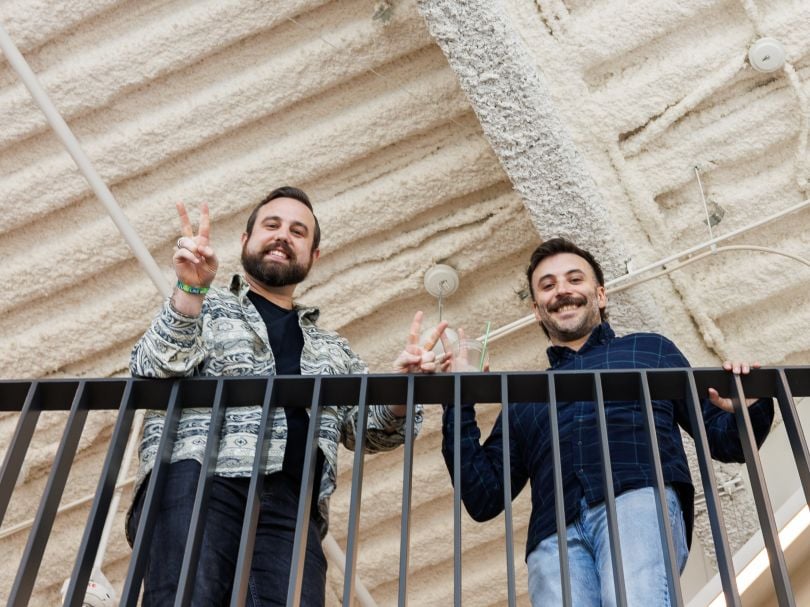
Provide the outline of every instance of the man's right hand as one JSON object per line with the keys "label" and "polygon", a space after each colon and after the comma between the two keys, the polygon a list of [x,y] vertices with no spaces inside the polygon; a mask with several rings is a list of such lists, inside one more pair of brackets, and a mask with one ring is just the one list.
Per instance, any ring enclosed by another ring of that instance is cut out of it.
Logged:
{"label": "man's right hand", "polygon": [[[215,253],[210,244],[210,222],[208,205],[204,202],[200,206],[200,220],[198,232],[195,236],[187,210],[183,202],[177,202],[176,206],[181,226],[181,236],[177,242],[177,249],[173,257],[173,263],[178,281],[189,287],[202,288],[206,289],[213,283],[218,267],[218,261]],[[188,315],[197,315],[201,310],[204,295],[190,293],[184,290],[176,288],[171,302],[178,311]]]}
{"label": "man's right hand", "polygon": [[[444,330],[449,324],[445,321],[440,322],[429,336],[427,342],[420,345],[421,327],[423,313],[418,310],[413,319],[405,347],[393,363],[393,371],[397,373],[433,373],[437,371],[447,371],[450,365],[451,355],[449,342],[444,334]],[[444,353],[437,356],[433,350],[434,346],[440,341],[446,349]]]}
{"label": "man's right hand", "polygon": [[198,233],[195,237],[191,222],[183,202],[177,202],[176,206],[181,224],[181,236],[177,242],[177,250],[174,255],[173,262],[178,280],[187,285],[198,287],[209,287],[215,277],[218,267],[218,262],[213,249],[209,244],[210,232],[210,223],[208,206],[203,202],[200,207],[200,221]]}

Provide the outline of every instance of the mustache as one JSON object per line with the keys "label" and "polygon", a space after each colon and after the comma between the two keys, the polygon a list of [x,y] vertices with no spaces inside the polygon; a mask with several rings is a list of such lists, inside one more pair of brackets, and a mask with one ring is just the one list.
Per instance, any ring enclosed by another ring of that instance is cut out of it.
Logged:
{"label": "mustache", "polygon": [[561,298],[555,302],[546,307],[549,312],[556,312],[561,308],[568,305],[575,305],[579,306],[584,305],[588,302],[585,297],[581,296],[568,295]]}
{"label": "mustache", "polygon": [[263,256],[275,250],[279,250],[283,252],[290,260],[295,260],[295,255],[291,247],[287,242],[279,240],[272,244],[266,247],[262,252]]}

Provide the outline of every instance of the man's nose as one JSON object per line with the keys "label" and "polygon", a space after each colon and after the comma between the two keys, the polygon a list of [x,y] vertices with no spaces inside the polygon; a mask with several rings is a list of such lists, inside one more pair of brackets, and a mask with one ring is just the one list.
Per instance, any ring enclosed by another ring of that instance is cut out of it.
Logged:
{"label": "man's nose", "polygon": [[275,236],[277,240],[282,240],[287,243],[291,242],[290,232],[288,227],[281,225],[277,230]]}
{"label": "man's nose", "polygon": [[561,280],[556,283],[555,291],[555,295],[558,297],[570,294],[571,292],[570,285],[566,280]]}

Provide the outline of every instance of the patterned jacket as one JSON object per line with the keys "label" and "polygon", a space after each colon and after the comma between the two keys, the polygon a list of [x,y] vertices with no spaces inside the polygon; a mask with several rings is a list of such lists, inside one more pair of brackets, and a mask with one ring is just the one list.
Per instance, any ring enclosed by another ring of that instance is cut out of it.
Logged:
{"label": "patterned jacket", "polygon": [[[275,374],[275,362],[269,343],[265,323],[247,296],[248,285],[240,275],[234,275],[229,289],[213,289],[206,295],[200,317],[189,317],[174,310],[168,299],[150,327],[136,345],[131,355],[130,370],[133,376],[160,378],[191,376],[234,376]],[[300,365],[302,375],[325,375],[367,373],[367,366],[350,348],[347,341],[334,332],[319,328],[315,323],[320,312],[315,308],[297,308],[304,341]],[[317,519],[323,536],[328,526],[328,501],[336,486],[338,442],[350,449],[354,448],[357,406],[323,406],[317,444],[325,456],[319,492]],[[228,408],[225,416],[215,474],[224,477],[247,477],[251,474],[259,428],[261,406]],[[202,463],[210,419],[210,409],[183,409],[171,462],[192,459]],[[404,442],[405,428],[404,418],[395,417],[386,406],[371,406],[369,412],[365,449],[370,453],[392,449]],[[165,416],[165,412],[149,411],[145,417],[134,495],[154,465]],[[281,471],[287,438],[286,416],[279,407],[275,412],[266,468],[266,474]],[[416,432],[421,425],[422,413],[419,407],[415,416]]]}

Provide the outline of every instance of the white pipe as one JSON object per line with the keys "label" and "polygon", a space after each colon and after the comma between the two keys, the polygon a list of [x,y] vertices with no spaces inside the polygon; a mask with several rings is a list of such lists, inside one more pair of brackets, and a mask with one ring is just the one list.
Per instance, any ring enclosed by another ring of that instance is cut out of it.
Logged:
{"label": "white pipe", "polygon": [[[60,506],[55,513],[58,515],[73,510],[92,501],[95,497],[95,493],[91,493],[83,496],[73,501]],[[0,541],[15,534],[26,530],[32,527],[36,519],[29,519],[22,522],[4,529],[0,533]],[[135,479],[132,477],[127,479],[119,481],[116,485],[116,490],[119,490],[134,483]]]}
{"label": "white pipe", "polygon": [[[321,543],[327,558],[339,569],[341,574],[345,576],[345,563],[346,555],[329,532]],[[378,607],[376,602],[360,580],[359,576],[355,576],[355,597],[362,607]]]}
{"label": "white pipe", "polygon": [[796,261],[810,267],[810,260],[804,258],[796,255],[768,247],[752,245],[728,245],[707,251],[683,261],[659,272],[609,290],[608,293],[617,293],[651,280],[660,277],[717,253],[733,251],[751,251],[764,252],[782,256]]}
{"label": "white pipe", "polygon": [[[26,61],[2,25],[0,23],[0,46],[10,65],[18,75],[45,116],[51,128],[60,140],[103,205],[135,256],[151,280],[163,297],[168,297],[171,292],[171,286],[142,240],[132,226],[108,187],[85,154],[78,141],[58,111]],[[106,550],[111,530],[121,497],[122,481],[126,476],[137,443],[143,414],[139,411],[136,415],[125,453],[124,467],[121,471],[99,544],[94,566],[94,572],[100,570]]]}
{"label": "white pipe", "polygon": [[[75,136],[50,99],[34,73],[4,28],[0,23],[0,46],[9,63],[18,75],[45,116],[52,129],[67,150],[112,219],[143,268],[161,294],[167,298],[171,293],[171,286],[137,233],[132,227],[113,195],[84,152]],[[124,463],[101,537],[93,569],[99,571],[105,555],[113,520],[117,511],[122,489],[128,482],[119,480],[126,476],[138,440],[143,412],[138,412],[124,454]],[[360,581],[356,579],[357,595],[364,607],[376,607],[376,604]],[[341,550],[331,535],[327,535],[325,542],[338,566],[342,567]],[[0,538],[30,527],[34,521],[27,521],[4,531]],[[73,502],[58,510],[60,513],[88,502],[93,498],[92,494]]]}
{"label": "white pipe", "polygon": [[810,205],[810,198],[788,208],[774,214],[759,221],[749,224],[722,236],[712,238],[700,244],[631,272],[606,282],[606,286],[615,284],[622,281],[627,280],[652,269],[659,268],[682,258],[712,247],[717,244],[738,236],[757,228],[772,222],[794,212],[798,211]]}
{"label": "white pipe", "polygon": [[[133,456],[143,417],[143,411],[139,410],[136,414],[129,440],[123,457],[124,464],[115,487],[115,493],[111,503],[107,520],[99,542],[99,546],[92,572],[100,571],[106,551],[110,532],[110,522],[114,519],[123,489],[134,483],[134,477],[122,479],[126,474]],[[345,554],[330,532],[327,534],[322,543],[325,555],[345,576]],[[377,604],[357,574],[355,580],[355,597],[362,607],[377,607]],[[96,495],[92,493],[60,506],[57,510],[57,516],[89,503]],[[1,540],[31,528],[35,519],[30,519],[2,530],[0,536]]]}
{"label": "white pipe", "polygon": [[96,556],[93,567],[93,571],[99,571],[102,566],[108,543],[113,521],[117,512],[123,490],[123,485],[120,480],[126,478],[139,441],[144,415],[144,410],[140,409],[136,411],[123,458],[123,464],[119,473],[119,482],[116,487],[110,506],[107,519],[100,538]]}
{"label": "white pipe", "polygon": [[0,46],[10,65],[18,75],[45,116],[52,129],[67,150],[97,196],[104,206],[136,257],[160,293],[165,297],[170,296],[171,286],[135,230],[134,230],[104,181],[101,178],[82,149],[77,139],[55,107],[28,64],[0,23]]}
{"label": "white pipe", "polygon": [[[673,262],[700,252],[715,252],[746,249],[773,253],[794,259],[802,263],[808,264],[807,259],[774,249],[749,245],[726,246],[717,248],[717,244],[736,237],[777,220],[787,215],[803,209],[810,205],[810,198],[799,203],[756,222],[749,224],[722,236],[712,238],[700,244],[660,260],[616,278],[606,281],[605,286],[609,293],[617,293],[657,277],[662,276],[700,259],[705,258],[704,254],[669,268],[665,267]],[[488,340],[488,344],[492,342],[533,324],[537,322],[533,313],[491,331]],[[617,287],[615,285],[625,282],[649,271],[657,268],[664,268],[660,272],[640,280],[635,280]],[[483,340],[483,335],[477,338]]]}

